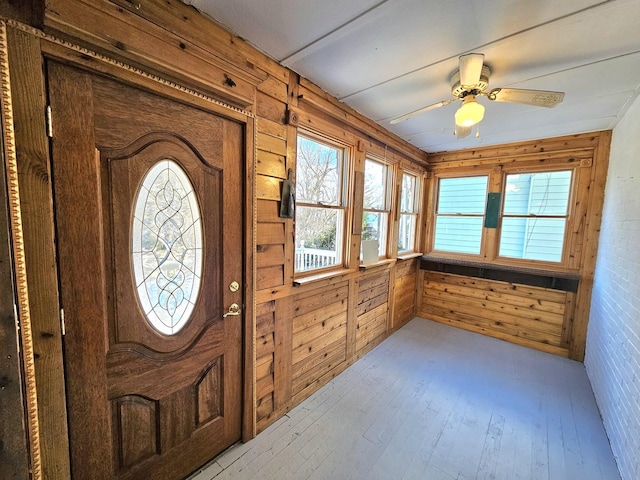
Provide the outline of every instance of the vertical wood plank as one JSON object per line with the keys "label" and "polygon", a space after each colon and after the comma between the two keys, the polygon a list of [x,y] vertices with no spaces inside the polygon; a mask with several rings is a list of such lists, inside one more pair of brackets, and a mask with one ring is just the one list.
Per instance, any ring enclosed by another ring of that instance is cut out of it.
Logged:
{"label": "vertical wood plank", "polygon": [[[4,475],[8,478],[19,480],[29,480],[29,460],[27,440],[28,434],[23,420],[24,412],[24,400],[22,392],[22,376],[18,346],[19,342],[13,311],[15,299],[9,234],[10,224],[7,211],[8,207],[4,161],[4,145],[0,145],[3,163],[0,169],[0,373],[0,410],[2,417],[0,421],[0,437],[3,445],[0,449],[0,463]],[[5,140],[0,136],[0,141]]]}
{"label": "vertical wood plank", "polygon": [[357,268],[360,262],[360,249],[363,209],[364,181],[365,152],[354,148],[352,150],[353,158],[349,185],[351,185],[350,192],[352,192],[351,204],[352,208],[347,210],[347,223],[350,227],[345,230],[347,242],[350,239],[349,248],[347,250],[347,264],[348,268]]}
{"label": "vertical wood plank", "polygon": [[293,308],[293,297],[291,296],[285,298],[276,300],[275,319],[274,384],[274,411],[283,408],[289,401],[292,395],[292,360],[293,340],[292,342],[294,309]]}
{"label": "vertical wood plank", "polygon": [[387,304],[386,316],[387,314],[386,325],[386,331],[384,334],[384,338],[392,331],[393,327],[393,308],[395,297],[395,281],[396,263],[387,271],[388,279]]}
{"label": "vertical wood plank", "polygon": [[581,271],[582,275],[575,299],[576,306],[569,350],[569,358],[583,362],[585,353],[587,329],[589,318],[590,307],[601,221],[605,187],[609,161],[610,144],[612,135],[611,131],[600,132],[598,145],[595,150],[592,169],[591,184],[589,190],[589,213],[587,222],[585,226]]}
{"label": "vertical wood plank", "polygon": [[[110,412],[97,410],[108,409],[105,352],[107,341],[105,337],[103,321],[107,308],[104,292],[97,291],[79,296],[75,295],[77,285],[71,280],[90,275],[104,276],[104,243],[89,249],[84,240],[86,232],[92,230],[97,238],[101,238],[102,218],[99,171],[99,157],[95,148],[93,113],[92,82],[89,75],[55,63],[48,63],[50,96],[53,112],[66,120],[57,123],[54,129],[55,140],[53,144],[54,178],[56,186],[58,247],[59,245],[61,299],[65,308],[66,328],[65,344],[86,359],[84,366],[72,361],[65,362],[66,375],[74,380],[67,383],[67,398],[69,405],[70,452],[74,475],[92,475],[96,478],[107,478],[111,475],[113,461],[110,443],[104,440],[111,437]],[[93,441],[90,445],[73,441],[74,425],[78,425],[77,430],[91,431]],[[83,206],[72,211],[62,210],[60,205],[70,205],[79,203]],[[87,337],[95,339],[102,336],[102,342],[86,342]],[[56,159],[66,160],[57,164]],[[91,370],[92,375],[83,375]]]}
{"label": "vertical wood plank", "polygon": [[349,280],[348,288],[347,311],[346,349],[346,359],[349,361],[354,358],[356,353],[357,333],[357,317],[356,313],[359,285],[359,278],[353,278]]}
{"label": "vertical wood plank", "polygon": [[577,189],[577,195],[571,213],[573,227],[569,233],[568,241],[566,247],[565,258],[569,268],[580,269],[583,259],[583,249],[585,237],[585,231],[589,216],[589,190],[592,179],[593,168],[581,168],[574,169],[576,178],[574,188]]}
{"label": "vertical wood plank", "polygon": [[388,323],[387,328],[388,332],[391,332],[397,328],[395,320],[396,304],[396,287],[397,275],[398,271],[396,262],[389,270],[389,274],[390,278],[389,283],[388,313]]}
{"label": "vertical wood plank", "polygon": [[[284,246],[285,252],[284,279],[284,285],[288,286],[293,284],[295,266],[294,261],[295,256],[294,219],[285,219],[285,242]],[[294,172],[293,177],[295,186],[295,172],[297,149],[297,128],[288,124],[287,129],[287,148],[286,171],[290,169]]]}
{"label": "vertical wood plank", "polygon": [[[401,204],[401,191],[403,170],[397,166],[395,167],[391,167],[392,173],[389,185],[390,185],[390,208],[391,212],[389,220],[389,238],[387,248],[387,256],[391,258],[396,258],[398,254],[398,249],[399,223]],[[416,222],[416,230],[420,229],[419,228],[418,222]]]}
{"label": "vertical wood plank", "polygon": [[[489,262],[494,261],[498,253],[495,248],[498,242],[499,234],[499,228],[487,228],[483,226],[483,244],[482,249],[484,260]],[[495,167],[491,172],[489,176],[488,189],[488,193],[499,193],[502,189],[502,171],[501,167]],[[490,246],[495,247],[490,251]]]}
{"label": "vertical wood plank", "polygon": [[250,120],[245,124],[244,201],[244,243],[243,294],[244,314],[243,319],[244,325],[242,339],[243,350],[242,355],[243,360],[242,379],[243,383],[242,392],[243,396],[242,419],[242,440],[247,441],[256,435],[255,367],[256,333],[255,293],[256,271],[257,202],[255,182],[256,173],[255,169],[256,157],[256,120]]}
{"label": "vertical wood plank", "polygon": [[564,319],[562,327],[561,345],[565,347],[569,347],[573,330],[574,316],[576,312],[576,308],[575,301],[576,294],[572,292],[567,292],[566,298],[564,306]]}
{"label": "vertical wood plank", "polygon": [[19,183],[20,187],[23,229],[35,357],[36,386],[38,391],[38,417],[40,424],[43,474],[45,478],[65,478],[69,476],[68,440],[62,346],[62,337],[57,289],[58,279],[56,266],[51,175],[49,159],[49,147],[45,124],[46,98],[41,52],[38,39],[22,32],[9,29],[9,54],[14,101],[13,105],[16,124],[20,125],[16,132]]}
{"label": "vertical wood plank", "polygon": [[430,172],[423,177],[423,199],[421,216],[422,218],[422,235],[421,242],[417,248],[422,252],[428,252],[432,250],[433,242],[429,239],[433,239],[434,219],[434,214],[437,182],[434,174]]}

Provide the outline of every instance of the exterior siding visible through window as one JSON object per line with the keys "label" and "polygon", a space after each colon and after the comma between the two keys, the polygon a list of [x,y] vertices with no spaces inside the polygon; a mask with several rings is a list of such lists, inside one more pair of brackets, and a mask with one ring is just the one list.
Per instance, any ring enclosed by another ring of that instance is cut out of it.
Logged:
{"label": "exterior siding visible through window", "polygon": [[506,176],[499,256],[555,262],[560,262],[562,257],[568,209],[568,202],[571,189],[572,171],[558,171],[554,172],[511,174]]}
{"label": "exterior siding visible through window", "polygon": [[488,181],[487,175],[470,177],[440,178],[438,188],[438,195],[435,218],[435,230],[433,246],[433,250],[479,255],[481,248],[482,232]]}
{"label": "exterior siding visible through window", "polygon": [[[575,168],[542,168],[534,165],[529,171],[509,166],[492,170],[485,175],[453,176],[436,174],[433,186],[436,190],[431,220],[430,252],[448,254],[479,257],[486,261],[531,266],[535,263],[546,263],[546,268],[565,268],[571,264],[571,259],[565,254],[565,247],[571,234],[570,219],[571,206],[575,203],[574,182],[577,174]],[[494,222],[485,228],[484,222],[487,208],[489,185],[493,186],[491,191],[497,194],[500,203],[493,212],[497,214],[497,227],[493,226]]]}
{"label": "exterior siding visible through window", "polygon": [[420,197],[419,193],[420,189],[420,180],[418,176],[408,172],[404,171],[402,175],[400,203],[398,242],[398,253],[405,253],[415,251],[417,229],[417,225],[419,210]]}

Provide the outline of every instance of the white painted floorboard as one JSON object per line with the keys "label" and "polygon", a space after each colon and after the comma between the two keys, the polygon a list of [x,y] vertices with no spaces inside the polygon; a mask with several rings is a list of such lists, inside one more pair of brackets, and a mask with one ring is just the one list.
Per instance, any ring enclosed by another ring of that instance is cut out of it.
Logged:
{"label": "white painted floorboard", "polygon": [[493,479],[498,480],[620,480],[618,472],[583,364],[419,318],[415,318],[332,381],[248,443],[233,446],[195,475],[190,480],[273,480],[318,480],[337,479],[398,480],[402,479],[439,480]]}

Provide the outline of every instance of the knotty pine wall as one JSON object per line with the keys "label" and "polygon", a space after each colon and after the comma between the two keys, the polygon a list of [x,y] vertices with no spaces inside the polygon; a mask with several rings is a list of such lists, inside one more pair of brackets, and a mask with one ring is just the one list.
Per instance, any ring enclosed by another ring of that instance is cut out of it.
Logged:
{"label": "knotty pine wall", "polygon": [[[361,234],[356,227],[350,232],[346,268],[334,275],[299,282],[294,278],[294,220],[279,218],[281,188],[289,170],[296,170],[296,135],[299,127],[309,128],[349,143],[353,156],[353,189],[362,196],[364,161],[367,152],[374,152],[399,169],[409,169],[415,173],[426,172],[426,154],[343,105],[315,85],[276,63],[189,7],[177,1],[146,0],[138,10],[128,0],[51,0],[46,2],[43,31],[110,57],[252,113],[255,117],[255,146],[251,137],[247,138],[247,156],[255,155],[254,170],[248,168],[246,191],[250,192],[255,179],[253,218],[245,218],[247,239],[255,232],[255,248],[246,252],[249,264],[255,258],[255,274],[245,293],[246,311],[255,318],[254,329],[249,334],[255,342],[255,355],[248,359],[245,395],[254,397],[253,412],[245,413],[246,438],[262,430],[380,342],[393,330],[414,317],[416,302],[417,258],[391,259],[361,270],[357,259]],[[59,45],[44,44],[44,53],[90,69],[103,69],[108,75],[112,66],[103,66],[78,52],[63,51]],[[362,200],[355,194],[350,198],[352,218],[362,215]],[[202,99],[183,96],[181,100],[198,104]],[[57,397],[64,406],[64,391],[58,391]]]}
{"label": "knotty pine wall", "polygon": [[421,278],[419,315],[432,320],[473,331],[562,356],[568,356],[568,352],[571,329],[571,322],[567,317],[573,306],[575,294],[570,292],[452,274],[441,273],[432,271],[421,271]]}
{"label": "knotty pine wall", "polygon": [[[380,149],[380,142],[362,134],[369,129],[358,124],[354,112],[346,124],[335,117],[345,110],[316,87],[291,73],[292,82],[278,86],[277,82],[271,81],[268,89],[258,87],[256,110],[259,114],[256,171],[256,315],[256,427],[260,431],[308,396],[385,338],[391,330],[414,316],[416,283],[404,281],[395,288],[396,279],[404,278],[407,270],[416,272],[418,259],[394,261],[360,271],[350,255],[351,271],[309,282],[294,283],[294,220],[279,218],[281,184],[290,168],[295,171],[296,134],[299,124],[350,142],[357,152],[356,171],[363,171],[364,153],[369,149]],[[387,150],[387,158],[394,163],[420,171],[423,166],[402,156],[401,151],[391,155]],[[399,297],[398,309],[392,312],[393,294]],[[352,235],[351,242],[359,246],[359,235]],[[295,92],[287,98],[286,91]],[[419,153],[410,150],[413,157]]]}
{"label": "knotty pine wall", "polygon": [[416,261],[399,262],[396,266],[395,277],[393,288],[394,305],[395,307],[394,311],[393,324],[395,328],[399,328],[405,324],[411,318],[416,307],[418,289],[416,287],[418,284],[418,267],[419,263]]}
{"label": "knotty pine wall", "polygon": [[[500,281],[482,278],[481,271],[477,277],[427,270],[420,270],[418,292],[418,316],[491,336],[547,352],[581,361],[584,357],[590,303],[608,163],[611,132],[605,131],[526,142],[430,155],[429,164],[430,176],[426,211],[430,212],[435,201],[436,174],[470,175],[476,172],[500,171],[525,172],[541,168],[565,168],[574,170],[574,201],[569,207],[569,218],[567,222],[566,260],[563,266],[548,265],[540,272],[540,263],[497,258],[496,252],[486,251],[487,258],[478,259],[477,269],[502,267],[508,270],[519,268],[519,275],[537,274],[578,279],[576,292],[552,288],[531,286],[515,281]],[[424,220],[428,240],[433,224],[427,213]],[[485,237],[500,235],[495,229],[489,229]],[[489,191],[501,191],[501,185],[490,185]],[[438,255],[425,245],[424,251],[430,256]],[[467,259],[455,255],[448,255],[464,263]]]}
{"label": "knotty pine wall", "polygon": [[[0,7],[0,13],[32,25],[51,38],[8,28],[10,57],[24,68],[13,69],[11,81],[32,112],[45,112],[45,81],[38,74],[44,56],[129,81],[196,106],[209,101],[173,88],[175,83],[255,115],[256,143],[249,129],[246,191],[253,193],[248,200],[250,216],[245,219],[246,239],[256,238],[255,246],[247,240],[246,261],[251,265],[255,261],[255,275],[250,271],[245,297],[249,320],[246,324],[246,378],[243,435],[246,440],[277,419],[413,317],[417,311],[428,318],[424,293],[433,291],[416,258],[396,259],[360,270],[355,252],[360,240],[357,230],[352,232],[348,269],[335,275],[293,285],[293,220],[278,217],[281,186],[289,168],[295,172],[297,126],[325,129],[353,144],[356,158],[355,173],[361,183],[366,151],[382,154],[397,167],[423,173],[427,167],[427,155],[342,104],[305,79],[281,66],[178,0],[145,0],[138,10],[127,0],[31,0],[15,13],[14,8]],[[43,471],[46,478],[67,478],[69,468],[66,424],[62,342],[58,333],[57,304],[53,240],[40,232],[55,232],[50,196],[51,186],[46,167],[48,142],[37,114],[23,114],[16,109],[16,122],[27,135],[17,138],[25,171],[19,182],[22,202],[40,214],[25,218],[25,251],[28,281],[51,295],[40,295],[32,310],[37,383],[42,401],[38,406]],[[550,145],[529,144],[518,148],[495,149],[429,157],[433,164],[446,164],[512,160],[509,156],[541,152]],[[571,332],[562,331],[560,338],[569,338],[569,350],[578,358],[583,347],[589,304],[575,300],[573,308],[565,299],[564,327],[571,318]],[[585,218],[583,276],[583,301],[589,292],[597,235],[596,216]],[[144,77],[124,63],[152,75]],[[361,214],[361,205],[355,204],[353,216]],[[51,40],[62,38],[79,48]],[[593,140],[585,148],[597,151]],[[592,190],[598,196],[597,177]],[[88,55],[83,49],[105,56]]]}

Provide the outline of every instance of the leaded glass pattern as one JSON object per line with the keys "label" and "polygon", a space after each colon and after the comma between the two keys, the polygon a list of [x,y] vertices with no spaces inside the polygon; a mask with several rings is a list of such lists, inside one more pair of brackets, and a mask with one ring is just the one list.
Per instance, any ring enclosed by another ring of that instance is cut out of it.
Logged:
{"label": "leaded glass pattern", "polygon": [[153,166],[144,178],[135,200],[132,234],[132,259],[138,299],[148,321],[159,332],[168,335],[173,335],[183,328],[190,318],[199,292],[202,270],[202,231],[200,211],[192,184],[183,169],[174,160],[164,159]]}

